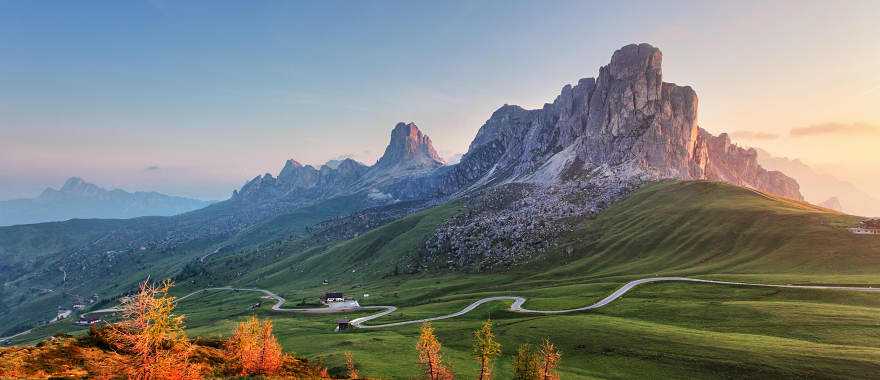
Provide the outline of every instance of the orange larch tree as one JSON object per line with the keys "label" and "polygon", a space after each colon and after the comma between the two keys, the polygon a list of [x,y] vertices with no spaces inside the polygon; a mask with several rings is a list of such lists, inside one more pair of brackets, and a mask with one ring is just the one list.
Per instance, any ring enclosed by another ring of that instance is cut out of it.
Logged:
{"label": "orange larch tree", "polygon": [[351,352],[345,352],[345,357],[346,365],[348,373],[348,379],[354,379],[352,380],[360,379],[360,375],[355,363],[353,356]]}
{"label": "orange larch tree", "polygon": [[501,345],[497,341],[493,332],[491,320],[487,320],[482,325],[480,329],[474,332],[474,340],[472,350],[474,356],[480,365],[480,370],[477,380],[490,380],[492,377],[492,360],[501,354]]}
{"label": "orange larch tree", "polygon": [[441,350],[441,345],[434,334],[434,330],[430,322],[424,322],[421,327],[419,340],[416,347],[419,353],[419,362],[425,370],[427,380],[446,380],[454,378],[452,374],[442,363]]}
{"label": "orange larch tree", "polygon": [[254,316],[238,325],[233,336],[227,342],[225,346],[231,362],[235,364],[237,372],[241,375],[273,375],[278,373],[281,367],[284,355],[280,345],[272,332],[272,320],[261,321]]}
{"label": "orange larch tree", "polygon": [[173,314],[175,298],[167,294],[173,283],[168,279],[157,285],[146,280],[140,285],[138,293],[133,296],[123,299],[120,305],[120,321],[110,325],[108,331],[109,342],[117,349],[131,354],[130,364],[124,369],[130,379],[146,380],[151,379],[200,379],[205,369],[189,362],[193,348],[184,330],[184,316]]}
{"label": "orange larch tree", "polygon": [[542,358],[541,373],[541,380],[559,380],[559,376],[556,372],[556,368],[561,358],[561,355],[553,343],[552,344],[548,338],[545,338],[542,343],[540,353]]}

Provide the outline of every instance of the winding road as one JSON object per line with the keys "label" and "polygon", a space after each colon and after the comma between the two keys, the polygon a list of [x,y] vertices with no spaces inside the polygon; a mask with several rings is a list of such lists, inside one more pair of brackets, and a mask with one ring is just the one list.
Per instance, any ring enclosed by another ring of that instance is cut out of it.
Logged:
{"label": "winding road", "polygon": [[[368,316],[357,318],[350,321],[353,327],[361,329],[372,329],[385,328],[448,319],[458,317],[468,313],[486,303],[498,301],[513,301],[509,311],[527,314],[543,314],[547,315],[573,313],[597,309],[605,306],[618,299],[639,285],[658,282],[682,282],[739,286],[799,289],[830,290],[865,292],[880,292],[880,288],[839,286],[807,285],[789,285],[754,283],[708,280],[684,277],[651,277],[628,282],[604,298],[592,304],[578,308],[559,310],[533,310],[522,307],[527,299],[520,296],[497,296],[482,298],[470,304],[459,311],[449,314],[428,318],[382,324],[366,325],[367,322],[389,315],[398,309],[394,306],[360,306],[356,302],[331,304],[331,306],[319,308],[282,308],[287,301],[279,295],[268,290],[255,288],[217,287],[204,288],[190,293],[176,299],[176,303],[208,291],[240,291],[262,293],[263,297],[275,300],[271,309],[276,312],[287,312],[311,314],[324,314],[373,310],[380,310],[379,312]],[[83,314],[110,313],[118,311],[117,307],[88,312]],[[8,337],[0,338],[0,342],[28,333],[30,330]]]}
{"label": "winding road", "polygon": [[485,303],[497,301],[513,301],[509,310],[520,313],[537,314],[558,314],[573,313],[597,309],[605,306],[618,299],[637,286],[644,284],[658,282],[685,282],[742,286],[803,289],[856,291],[863,292],[880,292],[880,288],[807,285],[783,285],[721,281],[699,279],[683,277],[652,277],[630,281],[609,295],[597,302],[580,308],[557,310],[535,310],[523,308],[526,298],[518,296],[500,296],[483,298],[474,302],[457,312],[436,317],[374,325],[365,325],[364,323],[392,313],[397,309],[393,306],[377,306],[377,308],[385,308],[385,311],[372,315],[355,319],[350,322],[354,327],[368,329],[383,328],[447,319],[464,315]]}
{"label": "winding road", "polygon": [[266,297],[276,300],[271,309],[277,312],[293,312],[298,313],[321,314],[370,310],[381,310],[377,313],[349,321],[354,328],[367,329],[385,328],[454,318],[467,314],[483,304],[498,301],[513,301],[509,310],[519,313],[532,314],[558,314],[573,313],[597,309],[605,306],[618,299],[639,285],[657,282],[683,282],[740,286],[781,288],[852,291],[865,292],[880,292],[880,288],[812,285],[788,285],[736,282],[710,280],[682,277],[652,277],[628,282],[604,298],[592,304],[579,308],[559,310],[533,310],[522,307],[527,299],[520,296],[498,296],[482,298],[468,305],[461,310],[454,313],[428,318],[381,324],[369,325],[365,323],[394,313],[398,308],[394,306],[353,306],[347,305],[316,308],[282,308],[286,301],[282,296],[267,290],[255,288],[220,287],[201,289],[178,298],[177,302],[181,301],[206,291],[213,290],[246,291],[262,293]]}

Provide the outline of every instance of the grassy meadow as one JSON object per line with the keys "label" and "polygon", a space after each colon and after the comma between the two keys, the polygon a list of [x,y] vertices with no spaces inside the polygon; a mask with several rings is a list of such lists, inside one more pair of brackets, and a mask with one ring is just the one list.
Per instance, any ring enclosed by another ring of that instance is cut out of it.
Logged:
{"label": "grassy meadow", "polygon": [[[555,309],[578,307],[597,301],[631,279],[653,276],[680,275],[710,279],[785,284],[818,284],[880,287],[880,237],[854,235],[845,230],[860,219],[795,201],[786,200],[715,182],[669,182],[650,183],[595,217],[572,221],[575,228],[559,239],[554,249],[540,260],[503,272],[477,273],[443,272],[400,274],[395,268],[413,254],[436,226],[462,209],[460,203],[445,204],[410,216],[341,243],[304,252],[290,252],[288,256],[237,277],[231,284],[268,288],[289,299],[288,307],[303,300],[312,302],[325,291],[341,291],[360,300],[363,305],[397,305],[400,310],[373,323],[391,322],[435,316],[457,311],[479,298],[496,295],[519,295],[527,298],[526,308]],[[880,293],[656,282],[639,287],[603,309],[584,313],[549,316],[522,315],[507,311],[510,302],[489,303],[464,316],[434,323],[444,347],[444,357],[461,379],[473,376],[477,367],[470,354],[471,334],[484,319],[493,319],[504,354],[496,364],[497,378],[510,378],[512,357],[517,345],[548,337],[562,350],[561,374],[563,379],[622,378],[873,378],[880,370]],[[255,313],[272,318],[277,336],[287,350],[324,362],[330,369],[341,370],[343,352],[352,352],[364,376],[403,380],[419,376],[416,355],[417,325],[339,333],[332,332],[337,318],[365,315],[302,315],[271,312],[269,301],[253,312],[248,306],[260,300],[256,293],[211,292],[181,302],[177,311],[187,315],[189,332],[194,336],[217,337],[231,334],[234,324]],[[186,294],[201,284],[180,282],[176,294]],[[46,330],[18,340],[25,342],[50,333]]]}

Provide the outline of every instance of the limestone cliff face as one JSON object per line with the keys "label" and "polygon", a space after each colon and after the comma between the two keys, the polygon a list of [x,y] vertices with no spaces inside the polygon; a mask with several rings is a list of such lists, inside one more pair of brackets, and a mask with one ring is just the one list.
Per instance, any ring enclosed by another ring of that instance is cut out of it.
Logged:
{"label": "limestone cliff face", "polygon": [[767,172],[757,164],[756,152],[733,146],[727,135],[713,136],[697,125],[698,101],[696,93],[689,87],[662,82],[662,55],[660,50],[647,44],[625,46],[613,54],[610,64],[601,68],[597,78],[581,79],[576,86],[566,85],[554,102],[536,110],[526,110],[516,106],[506,105],[497,110],[481,128],[460,165],[474,166],[473,160],[468,160],[471,151],[494,149],[498,158],[479,181],[485,183],[512,182],[557,182],[570,175],[588,175],[596,170],[611,171],[621,178],[659,179],[663,178],[720,180],[795,199],[802,199],[797,183],[780,172]]}
{"label": "limestone cliff face", "polygon": [[717,137],[700,128],[695,146],[694,161],[694,178],[716,180],[756,189],[769,193],[794,199],[803,200],[798,183],[793,179],[780,172],[766,170],[759,165],[757,159],[757,152],[753,149],[745,149],[732,144],[728,135],[723,133]]}
{"label": "limestone cliff face", "polygon": [[259,194],[288,199],[299,197],[306,199],[362,192],[373,194],[370,198],[391,201],[437,198],[456,195],[473,189],[513,182],[548,184],[557,184],[573,179],[601,176],[616,184],[661,179],[718,180],[794,199],[802,199],[797,182],[779,172],[766,171],[757,163],[757,152],[732,145],[727,135],[714,136],[698,126],[698,98],[693,88],[662,82],[662,52],[649,44],[632,44],[615,51],[608,65],[601,67],[597,77],[582,79],[575,85],[566,85],[554,101],[534,110],[527,110],[515,105],[505,105],[495,111],[478,132],[466,153],[457,165],[445,166],[428,137],[413,123],[399,123],[392,129],[390,141],[383,155],[372,168],[348,161],[347,175],[343,173],[345,162],[335,169],[325,166],[319,170],[289,160],[277,179],[268,175],[256,178],[241,190],[241,194]]}

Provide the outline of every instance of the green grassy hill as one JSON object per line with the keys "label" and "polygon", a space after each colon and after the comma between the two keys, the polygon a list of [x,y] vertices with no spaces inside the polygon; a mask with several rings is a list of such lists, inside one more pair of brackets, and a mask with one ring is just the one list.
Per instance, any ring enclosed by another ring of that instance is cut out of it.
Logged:
{"label": "green grassy hill", "polygon": [[549,264],[554,268],[546,273],[555,276],[580,275],[587,273],[604,276],[662,272],[698,274],[761,274],[770,278],[780,276],[820,275],[824,276],[863,275],[880,279],[880,239],[852,234],[845,229],[854,225],[859,219],[808,204],[771,196],[746,189],[716,182],[663,182],[643,187],[625,200],[614,205],[592,220],[583,221],[575,231],[568,236],[565,243],[573,248],[573,253]]}
{"label": "green grassy hill", "polygon": [[[662,274],[697,275],[759,278],[766,281],[845,283],[880,283],[880,238],[852,234],[845,228],[855,224],[860,218],[722,183],[699,181],[668,181],[646,185],[595,217],[575,221],[575,228],[557,241],[554,249],[529,263],[506,272],[482,274],[481,278],[512,277],[518,282],[575,282],[596,279]],[[325,279],[342,286],[446,275],[462,276],[456,273],[434,272],[406,276],[404,270],[436,227],[452,215],[462,211],[461,203],[453,202],[418,213],[376,229],[354,239],[307,252],[291,252],[287,258],[258,269],[239,281],[282,290],[306,287]]]}
{"label": "green grassy hill", "polygon": [[[364,304],[394,304],[402,307],[399,312],[384,319],[389,322],[450,313],[485,295],[517,294],[528,298],[527,306],[546,309],[577,307],[598,300],[629,279],[657,275],[680,275],[777,283],[802,283],[880,285],[880,238],[854,235],[845,230],[859,218],[729,185],[710,182],[664,182],[647,185],[594,218],[577,221],[577,228],[559,240],[556,249],[535,261],[506,272],[474,274],[436,272],[405,275],[395,269],[411,257],[438,224],[462,209],[454,203],[425,211],[324,250],[311,251],[308,257],[265,269],[257,283],[285,294],[290,299],[312,299],[323,291],[342,290],[352,295],[371,294]],[[468,355],[469,334],[483,317],[497,319],[508,355],[516,344],[548,336],[558,342],[565,354],[563,378],[618,378],[651,377],[682,378],[800,377],[857,378],[880,370],[880,295],[847,292],[745,288],[711,285],[651,284],[598,312],[561,316],[524,316],[503,311],[505,304],[486,305],[467,317],[436,323],[448,346],[448,357],[461,375],[474,371]],[[314,355],[329,355],[332,362],[348,349],[362,359],[367,373],[398,378],[416,375],[412,349],[417,335],[415,326],[338,335],[330,333],[332,317],[322,322],[312,318],[276,316],[289,330],[283,339],[290,349]],[[409,360],[409,367],[387,362],[389,352]],[[510,370],[510,356],[499,363],[499,374]],[[221,332],[208,326],[199,331]]]}
{"label": "green grassy hill", "polygon": [[[294,302],[314,300],[321,292],[338,290],[361,299],[362,304],[394,304],[401,309],[378,322],[434,316],[456,311],[479,298],[492,295],[519,295],[527,298],[526,307],[546,309],[579,307],[598,300],[628,280],[655,275],[676,275],[773,283],[880,285],[880,237],[854,235],[846,231],[858,218],[724,184],[708,182],[671,182],[650,183],[595,217],[574,221],[575,228],[557,241],[555,248],[533,261],[503,272],[473,273],[431,271],[408,274],[402,270],[436,227],[463,209],[460,203],[450,203],[417,213],[347,241],[296,251],[291,244],[272,248],[285,254],[233,278],[232,283],[272,289]],[[609,306],[594,312],[551,316],[522,315],[508,312],[506,303],[486,304],[467,316],[435,323],[447,359],[460,377],[469,377],[477,367],[470,357],[470,334],[484,318],[494,319],[505,351],[495,370],[499,378],[509,378],[515,345],[549,336],[563,351],[561,374],[566,379],[631,378],[870,378],[880,370],[880,294],[794,289],[776,289],[697,284],[656,283],[640,287]],[[341,365],[343,352],[352,351],[364,374],[384,378],[408,378],[418,375],[414,348],[417,337],[417,326],[340,334],[332,332],[337,315],[311,316],[272,313],[265,304],[259,313],[272,317],[282,344],[289,350],[326,361],[331,367]],[[182,302],[179,311],[191,316],[191,334],[210,336],[228,335],[233,322],[246,317],[256,297],[218,293]],[[178,291],[182,294],[199,285],[181,281]]]}
{"label": "green grassy hill", "polygon": [[0,336],[15,333],[53,318],[57,307],[70,307],[75,297],[88,298],[97,293],[100,301],[96,307],[107,304],[120,295],[136,289],[138,283],[149,277],[155,278],[180,277],[197,267],[201,258],[216,252],[218,256],[231,252],[239,258],[277,242],[306,235],[308,228],[325,220],[348,215],[363,208],[362,197],[352,196],[335,198],[279,215],[234,233],[201,234],[192,232],[200,229],[210,219],[222,220],[232,213],[229,205],[221,204],[180,216],[168,217],[145,217],[130,219],[76,219],[68,221],[4,227],[0,227],[0,277],[3,281],[0,296]]}

